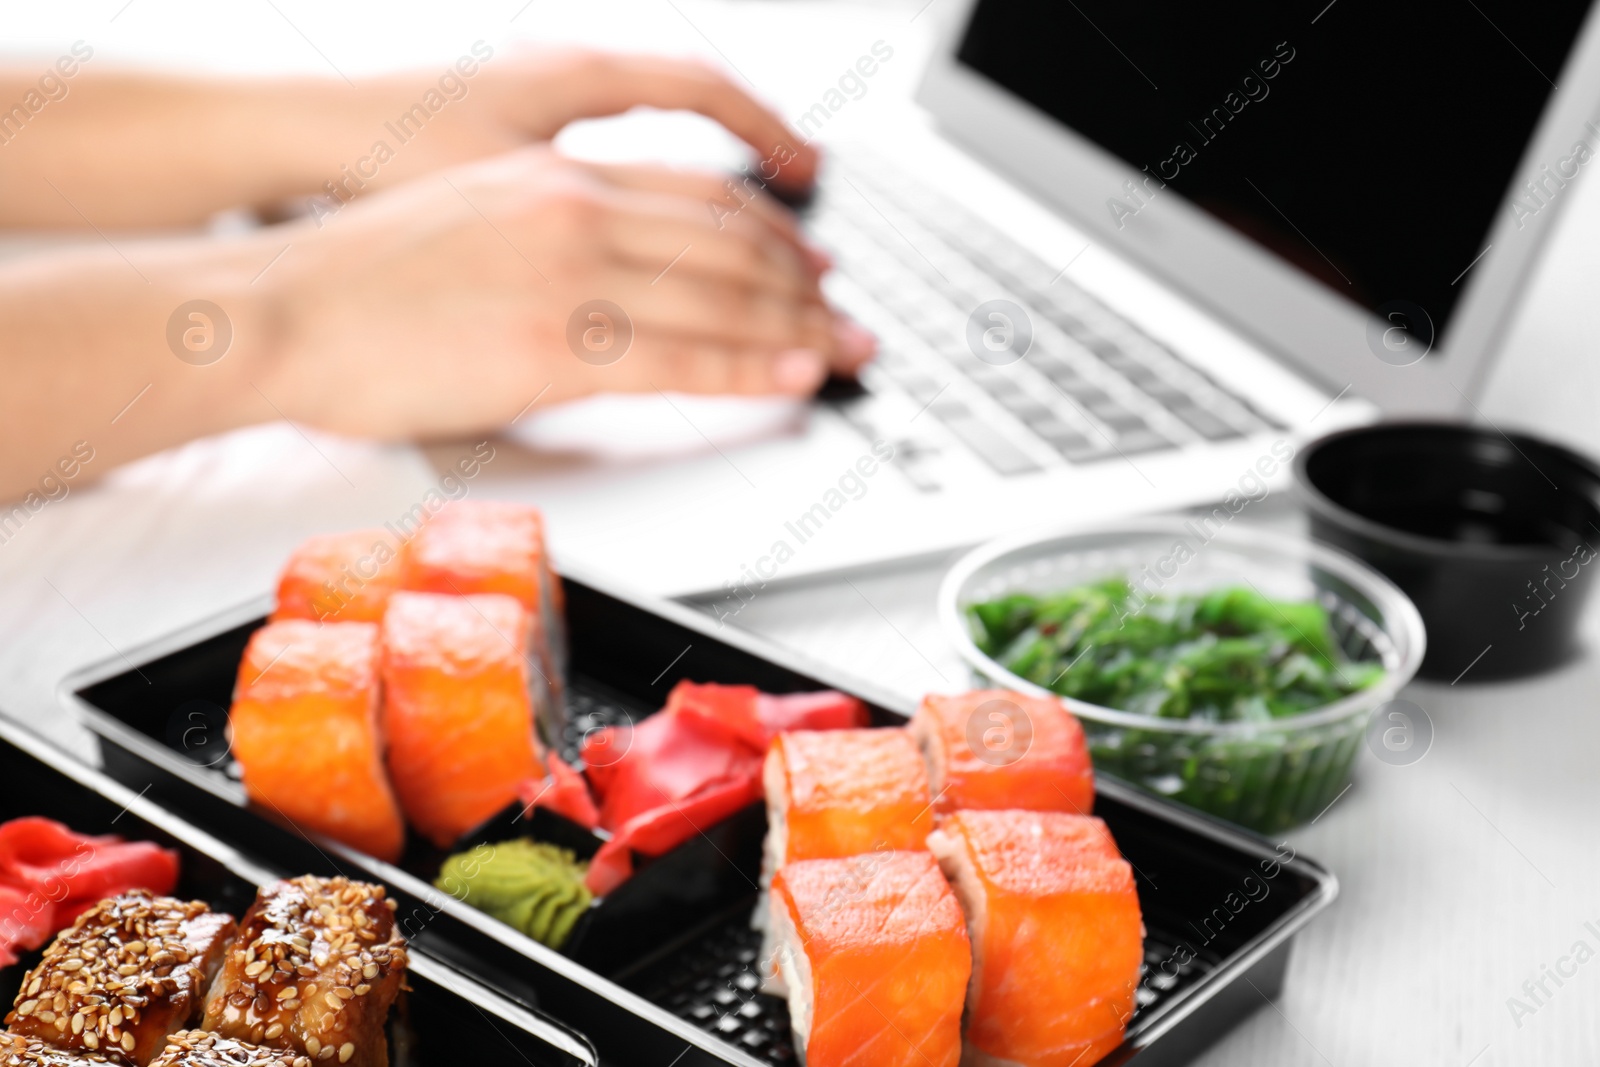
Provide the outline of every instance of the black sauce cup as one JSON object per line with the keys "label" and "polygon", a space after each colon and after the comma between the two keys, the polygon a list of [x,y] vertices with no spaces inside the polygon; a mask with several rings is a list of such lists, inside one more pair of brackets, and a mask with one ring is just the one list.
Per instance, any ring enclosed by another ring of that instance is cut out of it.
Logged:
{"label": "black sauce cup", "polygon": [[1364,559],[1398,585],[1418,607],[1427,629],[1427,653],[1418,675],[1425,678],[1468,681],[1512,678],[1551,669],[1578,652],[1578,625],[1586,596],[1600,565],[1600,467],[1567,449],[1525,436],[1451,423],[1417,422],[1381,424],[1334,433],[1305,446],[1294,461],[1300,492],[1310,514],[1312,537]]}

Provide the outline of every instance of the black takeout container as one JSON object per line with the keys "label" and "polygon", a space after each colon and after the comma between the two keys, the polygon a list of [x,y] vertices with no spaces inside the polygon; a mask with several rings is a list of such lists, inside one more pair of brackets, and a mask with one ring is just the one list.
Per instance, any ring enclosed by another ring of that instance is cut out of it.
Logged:
{"label": "black takeout container", "polygon": [[1416,605],[1427,627],[1427,653],[1418,675],[1432,679],[1474,681],[1517,677],[1555,668],[1577,654],[1580,616],[1600,562],[1600,468],[1572,451],[1528,436],[1459,424],[1408,421],[1357,428],[1330,434],[1303,448],[1294,461],[1299,488],[1310,515],[1312,537],[1356,555],[1396,583]]}
{"label": "black takeout container", "polygon": [[[232,769],[221,730],[243,648],[269,607],[263,601],[145,648],[95,668],[65,683],[63,698],[99,736],[108,772],[185,814],[221,839],[295,871],[352,870],[387,884],[413,943],[587,1035],[606,1063],[742,1064],[751,1067],[796,1062],[785,1002],[756,992],[757,937],[748,925],[755,902],[765,815],[756,804],[663,856],[643,862],[632,880],[593,907],[560,953],[432,887],[445,852],[414,841],[394,866],[325,839],[309,838],[248,804]],[[1109,781],[1097,787],[1096,808],[1134,868],[1145,922],[1147,968],[1124,1045],[1102,1062],[1146,1066],[1184,1063],[1282,988],[1292,936],[1337,895],[1331,874],[1293,851]],[[679,679],[751,684],[774,693],[836,688],[864,698],[877,725],[902,724],[910,704],[841,679],[679,604],[641,602],[569,573],[565,577],[570,656],[567,735],[555,742],[570,756],[585,729],[649,716]],[[465,842],[504,840],[526,832],[589,853],[600,839],[542,810],[525,822],[514,809],[485,825]]]}
{"label": "black takeout container", "polygon": [[[43,815],[89,835],[116,834],[127,840],[153,841],[180,854],[180,879],[172,895],[202,901],[239,919],[254,900],[257,888],[299,871],[271,870],[140,795],[73,760],[9,722],[0,722],[0,775],[7,785],[0,792],[0,820]],[[536,1014],[423,953],[413,950],[406,987],[390,1015],[388,1035],[392,1067],[421,1067],[463,1063],[499,1067],[583,1067],[600,1062],[584,1037]],[[25,954],[19,964],[0,970],[0,999],[12,1005],[26,971],[39,961],[42,950]]]}

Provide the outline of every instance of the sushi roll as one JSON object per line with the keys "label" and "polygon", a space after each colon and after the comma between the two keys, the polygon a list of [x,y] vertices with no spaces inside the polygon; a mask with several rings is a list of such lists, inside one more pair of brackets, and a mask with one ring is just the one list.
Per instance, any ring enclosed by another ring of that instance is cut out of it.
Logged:
{"label": "sushi roll", "polygon": [[1120,1045],[1126,1023],[1133,1013],[1142,956],[1143,925],[1133,874],[1101,819],[1057,812],[961,811],[945,817],[928,842],[966,913],[974,963],[967,1003],[968,1025],[963,1063],[985,1067],[1087,1067]]}
{"label": "sushi roll", "polygon": [[193,1030],[172,1035],[165,1050],[151,1067],[312,1067],[312,1059],[296,1051],[269,1048],[227,1038],[203,1031]]}
{"label": "sushi roll", "polygon": [[70,1052],[99,1054],[113,1061],[144,1067],[162,1051],[169,1035],[197,1021],[206,991],[221,967],[236,927],[231,916],[210,911],[205,905],[136,891],[103,900],[55,938],[38,965],[23,978],[13,1011],[5,1017],[12,1035],[45,1043]]}
{"label": "sushi roll", "polygon": [[1058,700],[1001,690],[980,690],[957,695],[930,695],[925,698],[908,726],[924,754],[937,811],[1019,809],[1090,814],[1095,790],[1091,762],[1080,723]]}
{"label": "sushi roll", "polygon": [[229,718],[232,751],[241,768],[249,797],[302,830],[318,832],[387,861],[398,858],[404,842],[404,828],[400,810],[385,773],[379,715],[379,627],[368,622],[325,623],[294,619],[270,623],[252,636],[241,664]]}
{"label": "sushi roll", "polygon": [[[786,864],[807,859],[838,858],[889,850],[922,851],[933,824],[934,812],[924,763],[905,729],[862,729],[781,732],[771,743],[761,771],[769,826],[764,841],[759,900],[750,920],[753,928],[764,931],[762,959],[770,961],[772,944],[768,893],[774,874]],[[763,971],[770,991],[781,992],[781,978],[769,965]]]}
{"label": "sushi roll", "polygon": [[514,598],[498,594],[459,596],[398,592],[391,598],[382,627],[383,728],[388,741],[388,769],[408,822],[435,844],[445,848],[517,799],[522,785],[546,774],[534,734],[533,711],[527,687],[528,614]]}
{"label": "sushi roll", "polygon": [[842,859],[807,860],[787,865],[776,874],[772,889],[774,959],[784,979],[796,1047],[808,1067],[957,1067],[962,1052],[960,1023],[971,970],[971,949],[961,908],[932,856],[926,852],[884,851]]}
{"label": "sushi roll", "polygon": [[380,623],[388,598],[399,585],[401,574],[400,549],[387,531],[377,528],[313,536],[297,546],[281,574],[277,591],[277,605],[271,617],[274,621],[291,618],[348,622]]}
{"label": "sushi roll", "polygon": [[530,675],[535,702],[552,728],[561,725],[552,719],[560,710],[565,666],[564,595],[546,551],[543,515],[534,507],[503,501],[461,500],[449,504],[420,527],[407,546],[400,586],[406,590],[458,595],[497,593],[515,597],[531,615],[530,650],[534,669]]}
{"label": "sushi roll", "polygon": [[[407,947],[396,929],[393,906],[381,886],[344,879],[305,876],[262,888],[247,912],[207,1001],[202,1028],[223,1039],[292,1052],[314,1062],[359,1067],[386,1067],[388,1058],[384,1027],[390,1008],[401,989],[408,963]],[[190,1058],[178,1062],[198,1064],[213,1061]]]}
{"label": "sushi roll", "polygon": [[18,1034],[2,1034],[0,1038],[0,1067],[86,1067],[109,1064],[114,1062],[99,1054],[86,1052],[70,1052],[39,1040],[26,1038]]}
{"label": "sushi roll", "polygon": [[883,850],[924,850],[926,837],[933,827],[933,809],[925,765],[908,732],[898,729],[845,729],[821,731],[797,731],[780,734],[770,745],[762,771],[769,819],[765,855],[768,876],[784,864],[805,859],[836,858]]}

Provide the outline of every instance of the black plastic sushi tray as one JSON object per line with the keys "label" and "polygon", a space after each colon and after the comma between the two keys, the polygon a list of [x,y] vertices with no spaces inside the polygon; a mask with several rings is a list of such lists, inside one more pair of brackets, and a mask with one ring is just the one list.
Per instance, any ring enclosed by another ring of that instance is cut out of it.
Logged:
{"label": "black plastic sushi tray", "polygon": [[[202,902],[240,918],[255,899],[256,889],[299,870],[275,869],[206,833],[154,801],[89,768],[10,722],[0,722],[0,773],[6,785],[0,792],[0,821],[26,816],[46,817],[88,835],[115,834],[127,840],[150,841],[178,852],[180,876],[172,895]],[[412,951],[405,992],[390,1016],[386,1032],[392,1067],[422,1067],[467,1062],[500,1067],[580,1067],[601,1062],[583,1035],[538,1013],[525,1004],[494,991],[424,951]],[[10,1006],[28,969],[38,962],[42,952],[34,951],[0,972],[0,1000]]]}
{"label": "black plastic sushi tray", "polygon": [[[383,882],[400,904],[402,928],[421,951],[584,1035],[605,1063],[782,1065],[797,1062],[784,1001],[760,992],[753,964],[760,946],[748,922],[755,903],[765,816],[759,805],[747,809],[652,862],[587,913],[562,951],[556,952],[431,886],[446,853],[414,840],[393,866],[325,839],[310,837],[248,805],[226,746],[226,712],[244,646],[267,612],[259,602],[92,669],[65,682],[62,697],[100,738],[104,769],[119,781],[274,870],[358,876]],[[1101,1063],[1151,1066],[1185,1062],[1281,990],[1293,935],[1336,896],[1337,881],[1322,867],[1288,849],[1108,781],[1099,782],[1095,807],[1134,869],[1146,929],[1146,964],[1124,1044]],[[898,724],[911,709],[904,702],[827,672],[679,605],[627,597],[590,578],[565,575],[570,651],[567,733],[555,742],[570,757],[585,730],[649,716],[679,679],[751,685],[776,693],[836,688],[863,698],[877,724]],[[540,809],[525,825],[514,809],[478,833],[479,840],[507,839],[527,833],[592,855],[601,839]]]}

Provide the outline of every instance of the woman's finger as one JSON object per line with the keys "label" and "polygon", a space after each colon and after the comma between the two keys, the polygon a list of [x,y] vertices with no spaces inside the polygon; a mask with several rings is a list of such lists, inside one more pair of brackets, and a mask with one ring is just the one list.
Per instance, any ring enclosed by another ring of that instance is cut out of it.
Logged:
{"label": "woman's finger", "polygon": [[638,106],[695,111],[715,120],[755,149],[761,174],[772,173],[774,181],[786,188],[805,189],[816,179],[817,150],[802,142],[774,112],[756,101],[747,90],[713,67],[699,61],[659,57],[596,53],[575,55],[568,61],[562,86],[563,118],[559,125],[581,118],[619,114]]}
{"label": "woman's finger", "polygon": [[741,175],[726,175],[633,164],[592,164],[586,164],[598,175],[614,184],[633,189],[671,192],[700,202],[707,218],[719,226],[730,225],[732,220],[749,213],[762,220],[776,232],[782,234],[799,248],[811,249],[810,243],[802,233],[792,212],[765,191],[758,178]]}
{"label": "woman's finger", "polygon": [[821,289],[808,261],[789,244],[752,219],[717,229],[700,213],[694,203],[683,198],[631,192],[614,203],[597,230],[613,254],[640,267],[657,270],[662,278],[671,272],[722,279],[806,302],[821,303]]}
{"label": "woman's finger", "polygon": [[811,395],[828,375],[828,364],[821,354],[807,349],[777,349],[730,344],[643,326],[637,330],[627,354],[610,366],[594,368],[596,390],[643,392],[654,390],[710,395]]}
{"label": "woman's finger", "polygon": [[[630,295],[617,301],[640,328],[648,327],[740,347],[809,348],[831,358],[837,345],[833,314],[821,305],[728,281],[674,272],[652,278],[640,272],[634,277]],[[632,264],[618,264],[625,269],[636,270]]]}

